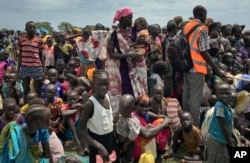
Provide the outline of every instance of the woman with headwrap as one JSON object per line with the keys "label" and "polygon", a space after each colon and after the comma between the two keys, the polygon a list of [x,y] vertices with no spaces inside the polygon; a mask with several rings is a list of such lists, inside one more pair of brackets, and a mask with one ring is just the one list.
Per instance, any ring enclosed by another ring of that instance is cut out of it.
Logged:
{"label": "woman with headwrap", "polygon": [[145,60],[143,55],[136,54],[136,53],[133,49],[132,45],[130,29],[132,23],[133,11],[129,8],[122,8],[117,10],[113,19],[113,23],[119,21],[118,27],[111,32],[108,41],[108,54],[107,59],[105,65],[105,70],[109,72],[110,78],[109,94],[111,99],[111,105],[115,113],[118,109],[118,106],[121,95],[126,94],[130,94],[136,97],[141,94],[147,94],[147,69]]}

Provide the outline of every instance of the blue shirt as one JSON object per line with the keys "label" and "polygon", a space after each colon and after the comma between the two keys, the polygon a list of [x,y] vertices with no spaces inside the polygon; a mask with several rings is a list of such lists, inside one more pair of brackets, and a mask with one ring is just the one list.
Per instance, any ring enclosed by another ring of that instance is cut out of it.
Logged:
{"label": "blue shirt", "polygon": [[[55,83],[56,89],[56,97],[63,98],[63,92],[62,88],[61,83],[57,82]],[[49,84],[44,84],[41,89],[41,98],[44,99],[46,98],[45,91],[46,93],[46,89],[48,85]]]}
{"label": "blue shirt", "polygon": [[46,143],[50,141],[49,140],[50,135],[48,129],[39,129],[41,130],[37,130],[34,137],[32,137],[31,142],[28,143],[32,144],[36,144],[40,142],[42,143]]}
{"label": "blue shirt", "polygon": [[220,117],[224,118],[226,126],[226,127],[228,130],[229,138],[232,134],[233,130],[233,114],[232,109],[228,106],[218,101],[215,105],[215,108],[212,120],[210,124],[210,126],[209,133],[212,138],[217,141],[224,144],[227,144],[227,142],[222,132],[218,119],[218,117]]}

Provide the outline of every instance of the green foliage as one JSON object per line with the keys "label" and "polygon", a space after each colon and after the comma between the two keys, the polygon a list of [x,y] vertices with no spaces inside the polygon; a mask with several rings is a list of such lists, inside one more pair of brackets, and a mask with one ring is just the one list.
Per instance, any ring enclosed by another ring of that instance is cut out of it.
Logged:
{"label": "green foliage", "polygon": [[35,25],[36,23],[36,28],[41,30],[44,29],[48,30],[51,35],[53,31],[53,26],[52,28],[51,23],[47,22],[36,22]]}
{"label": "green foliage", "polygon": [[71,23],[67,22],[61,22],[58,26],[58,30],[62,32],[68,32],[72,30],[73,26]]}
{"label": "green foliage", "polygon": [[8,31],[8,29],[6,28],[2,28],[1,31]]}

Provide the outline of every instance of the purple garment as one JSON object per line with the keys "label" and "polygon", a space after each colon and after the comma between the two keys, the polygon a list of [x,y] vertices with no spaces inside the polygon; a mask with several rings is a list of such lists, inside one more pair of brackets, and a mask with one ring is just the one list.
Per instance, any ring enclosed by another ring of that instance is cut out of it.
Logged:
{"label": "purple garment", "polygon": [[241,47],[240,50],[239,50],[242,55],[242,60],[248,59],[250,56],[250,49],[244,46],[245,47]]}
{"label": "purple garment", "polygon": [[[129,76],[129,69],[128,65],[127,60],[125,57],[124,59],[120,59],[120,68],[119,68],[121,76],[122,86],[121,85],[122,89],[122,94],[129,94],[134,95],[133,90],[131,83],[131,80]],[[116,48],[119,53],[122,53],[120,49],[119,43],[117,37],[117,35],[114,40],[115,42],[115,46]]]}
{"label": "purple garment", "polygon": [[[16,119],[17,124],[22,125],[26,122],[25,121],[24,118],[22,114],[18,113]],[[6,124],[7,126],[7,123],[4,118],[4,116],[3,114],[0,118],[0,134],[2,130],[5,126]]]}
{"label": "purple garment", "polygon": [[245,110],[241,113],[238,115],[238,125],[241,125],[245,127],[245,128],[249,128],[250,126],[250,121],[247,119],[246,118],[245,113],[249,113],[250,111],[250,103]]}

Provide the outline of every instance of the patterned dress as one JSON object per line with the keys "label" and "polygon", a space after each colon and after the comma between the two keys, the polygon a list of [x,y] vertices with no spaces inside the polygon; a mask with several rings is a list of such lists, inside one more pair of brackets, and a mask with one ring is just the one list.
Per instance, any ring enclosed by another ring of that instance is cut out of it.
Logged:
{"label": "patterned dress", "polygon": [[[127,58],[118,60],[119,59],[113,59],[108,55],[107,54],[107,59],[105,63],[105,70],[109,72],[110,82],[109,88],[109,92],[108,92],[110,96],[112,108],[113,108],[115,113],[118,109],[119,105],[119,100],[123,94],[131,94],[135,96],[136,97],[139,95],[143,94],[147,94],[148,89],[147,86],[147,68],[144,56],[142,56],[134,62],[132,62],[131,58]],[[128,45],[131,45],[132,42],[128,31],[117,29],[116,31],[116,35],[114,41],[115,48],[114,49],[115,52],[121,54],[121,55],[126,54],[132,51],[132,48]],[[115,31],[111,31],[109,38],[113,33]]]}

